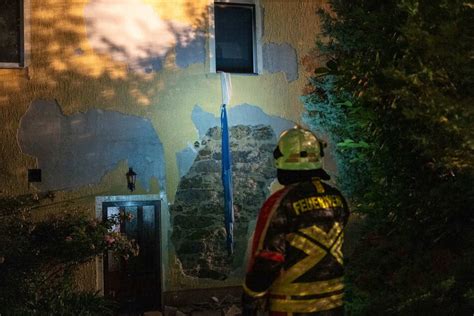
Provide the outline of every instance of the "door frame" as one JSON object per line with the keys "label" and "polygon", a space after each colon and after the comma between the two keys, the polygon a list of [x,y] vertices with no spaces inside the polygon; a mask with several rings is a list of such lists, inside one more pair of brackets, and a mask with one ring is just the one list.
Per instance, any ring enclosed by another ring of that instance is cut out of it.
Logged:
{"label": "door frame", "polygon": [[[157,228],[159,228],[158,236],[159,242],[157,246],[159,253],[158,267],[160,296],[160,304],[162,305],[157,307],[162,309],[163,303],[164,276],[162,264],[163,264],[163,250],[164,248],[162,235],[163,229],[163,213],[161,209],[162,198],[156,194],[150,194],[148,195],[131,195],[109,196],[97,196],[95,201],[96,219],[102,222],[103,218],[103,207],[105,203],[108,207],[115,203],[119,206],[123,206],[127,202],[151,205],[152,201],[158,202],[158,213],[159,217],[155,219],[159,224]],[[96,256],[96,290],[100,295],[104,296],[105,292],[104,281],[104,255]]]}

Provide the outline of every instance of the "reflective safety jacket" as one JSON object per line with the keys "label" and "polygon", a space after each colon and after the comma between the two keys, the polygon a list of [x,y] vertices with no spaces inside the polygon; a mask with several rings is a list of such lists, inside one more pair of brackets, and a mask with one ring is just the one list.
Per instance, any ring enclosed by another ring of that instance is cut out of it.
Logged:
{"label": "reflective safety jacket", "polygon": [[268,309],[273,312],[311,314],[334,309],[340,310],[343,303],[343,256],[341,250],[343,239],[343,229],[348,219],[349,211],[345,200],[338,190],[318,179],[289,185],[269,197],[261,208],[253,238],[252,250],[244,286],[244,300],[250,301],[264,298],[268,299]]}

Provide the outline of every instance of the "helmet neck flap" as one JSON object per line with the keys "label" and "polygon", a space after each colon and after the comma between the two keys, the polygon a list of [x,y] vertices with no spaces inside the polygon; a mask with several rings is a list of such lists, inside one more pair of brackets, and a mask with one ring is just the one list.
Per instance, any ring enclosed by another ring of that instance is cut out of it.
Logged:
{"label": "helmet neck flap", "polygon": [[285,185],[293,184],[294,183],[310,181],[315,178],[318,178],[322,180],[330,180],[330,176],[326,171],[322,169],[308,170],[287,170],[277,169],[277,178],[280,184]]}

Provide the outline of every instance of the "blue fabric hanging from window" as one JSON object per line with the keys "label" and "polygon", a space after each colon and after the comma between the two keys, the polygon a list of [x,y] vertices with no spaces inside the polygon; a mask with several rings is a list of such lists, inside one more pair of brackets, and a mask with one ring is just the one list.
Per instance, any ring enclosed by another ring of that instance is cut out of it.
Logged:
{"label": "blue fabric hanging from window", "polygon": [[227,118],[226,104],[229,104],[232,91],[231,92],[230,74],[226,73],[221,73],[222,94],[223,98],[221,110],[221,123],[222,145],[222,178],[224,194],[224,207],[225,219],[226,241],[227,249],[229,255],[232,255],[234,243],[233,238],[234,210],[233,209],[233,195],[232,172],[232,163],[229,139],[228,119]]}
{"label": "blue fabric hanging from window", "polygon": [[221,119],[222,141],[222,178],[224,193],[224,206],[225,218],[226,240],[227,249],[230,256],[233,252],[233,230],[234,216],[233,207],[232,172],[231,154],[230,150],[229,139],[229,134],[227,116],[226,107],[224,103],[221,110]]}

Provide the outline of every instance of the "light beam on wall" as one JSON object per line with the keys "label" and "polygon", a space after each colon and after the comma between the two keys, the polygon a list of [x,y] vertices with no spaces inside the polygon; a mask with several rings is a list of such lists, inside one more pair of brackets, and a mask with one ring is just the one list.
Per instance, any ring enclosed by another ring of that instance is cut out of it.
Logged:
{"label": "light beam on wall", "polygon": [[108,54],[115,60],[128,63],[132,70],[142,69],[147,65],[163,58],[175,45],[185,46],[195,38],[196,32],[192,26],[192,20],[188,23],[160,17],[153,7],[139,0],[123,0],[119,1],[99,0],[92,0],[85,8],[86,27],[90,45],[98,52]]}

